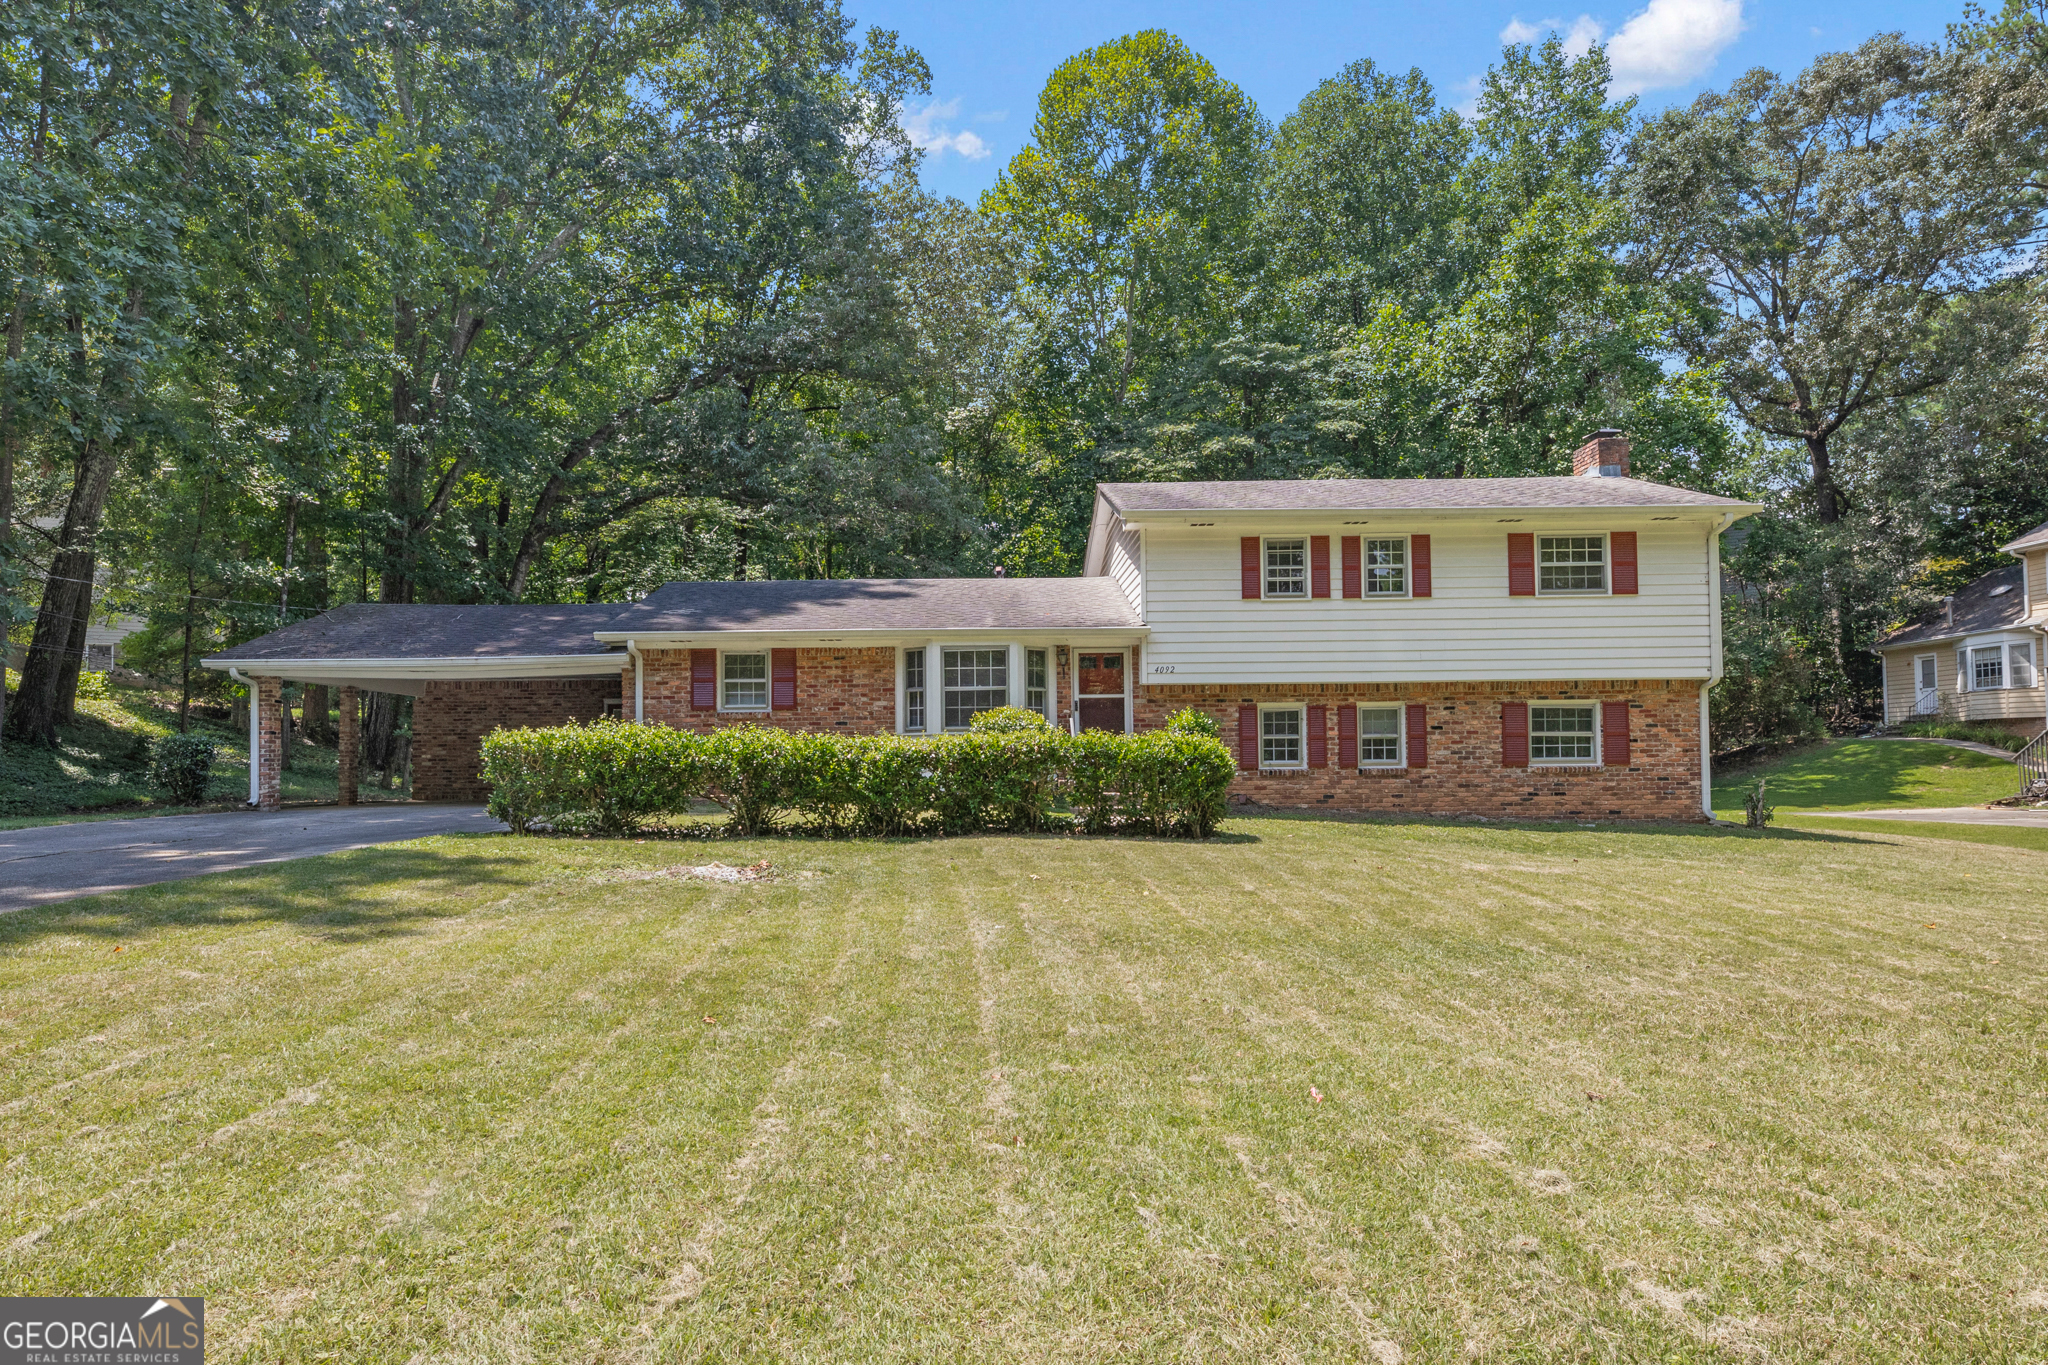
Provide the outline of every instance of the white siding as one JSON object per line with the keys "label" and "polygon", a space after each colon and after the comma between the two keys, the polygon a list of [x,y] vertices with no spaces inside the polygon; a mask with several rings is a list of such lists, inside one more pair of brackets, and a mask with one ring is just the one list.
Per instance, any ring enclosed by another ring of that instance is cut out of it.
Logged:
{"label": "white siding", "polygon": [[1490,525],[1374,522],[1374,533],[1430,534],[1433,597],[1398,601],[1342,599],[1340,536],[1356,530],[1309,520],[1287,534],[1332,536],[1331,598],[1281,603],[1240,598],[1239,537],[1206,530],[1154,527],[1146,530],[1145,597],[1149,635],[1144,681],[1153,683],[1491,681],[1633,678],[1708,678],[1713,670],[1714,632],[1707,528],[1696,523],[1650,524],[1574,519],[1552,523],[1532,516],[1512,529],[1542,535],[1635,530],[1638,534],[1638,596],[1508,597],[1507,528]]}
{"label": "white siding", "polygon": [[1142,620],[1144,612],[1144,588],[1142,550],[1139,532],[1125,523],[1121,517],[1114,517],[1110,525],[1107,552],[1107,573],[1123,590]]}

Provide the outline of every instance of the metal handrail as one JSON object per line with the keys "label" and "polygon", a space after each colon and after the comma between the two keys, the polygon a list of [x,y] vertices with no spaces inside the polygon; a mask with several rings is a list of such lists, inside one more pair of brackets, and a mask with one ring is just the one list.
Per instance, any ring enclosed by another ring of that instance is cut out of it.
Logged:
{"label": "metal handrail", "polygon": [[2015,757],[2021,780],[2021,794],[2030,793],[2037,786],[2048,786],[2048,728],[2029,742]]}

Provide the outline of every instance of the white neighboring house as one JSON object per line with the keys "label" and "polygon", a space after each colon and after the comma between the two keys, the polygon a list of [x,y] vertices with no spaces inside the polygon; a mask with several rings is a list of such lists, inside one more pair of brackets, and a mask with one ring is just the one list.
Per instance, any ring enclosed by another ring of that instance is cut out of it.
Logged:
{"label": "white neighboring house", "polygon": [[[148,624],[143,617],[130,614],[117,614],[103,618],[96,610],[94,620],[88,623],[83,670],[104,673],[120,661],[120,645],[126,638],[140,631]],[[23,645],[9,644],[7,652],[7,667],[18,673],[25,667],[26,649]],[[54,517],[33,518],[30,523],[39,530],[54,531],[61,527],[61,519]],[[96,572],[95,597],[105,582],[105,569]]]}

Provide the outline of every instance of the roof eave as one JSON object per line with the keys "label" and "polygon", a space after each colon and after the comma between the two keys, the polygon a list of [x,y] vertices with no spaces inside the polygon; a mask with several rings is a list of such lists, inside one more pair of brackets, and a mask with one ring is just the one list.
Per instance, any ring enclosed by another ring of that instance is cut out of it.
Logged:
{"label": "roof eave", "polygon": [[1034,641],[1042,637],[1047,643],[1094,640],[1124,640],[1149,636],[1149,627],[1142,624],[1069,626],[1018,626],[1001,624],[951,627],[890,628],[780,628],[762,629],[709,627],[690,630],[633,630],[597,632],[597,640],[621,644],[631,641],[639,649],[690,645],[699,642],[727,642],[737,639],[763,644],[783,642],[840,643],[876,646],[902,641],[949,637],[999,637],[1010,640]]}

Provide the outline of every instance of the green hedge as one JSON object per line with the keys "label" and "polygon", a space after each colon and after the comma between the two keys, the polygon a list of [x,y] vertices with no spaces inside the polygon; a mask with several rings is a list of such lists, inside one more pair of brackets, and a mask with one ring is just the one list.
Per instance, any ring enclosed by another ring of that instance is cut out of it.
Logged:
{"label": "green hedge", "polygon": [[757,834],[786,826],[833,834],[890,835],[1044,830],[1065,824],[1053,811],[1062,798],[1074,809],[1073,824],[1090,832],[1209,837],[1221,818],[1234,765],[1228,749],[1216,739],[1178,727],[1136,736],[1091,733],[1076,737],[1000,716],[968,733],[934,737],[840,736],[740,725],[704,735],[611,720],[546,729],[495,730],[483,739],[483,776],[491,788],[489,811],[519,833],[537,826],[617,834],[687,810],[693,800],[708,799],[726,808],[734,833]]}

